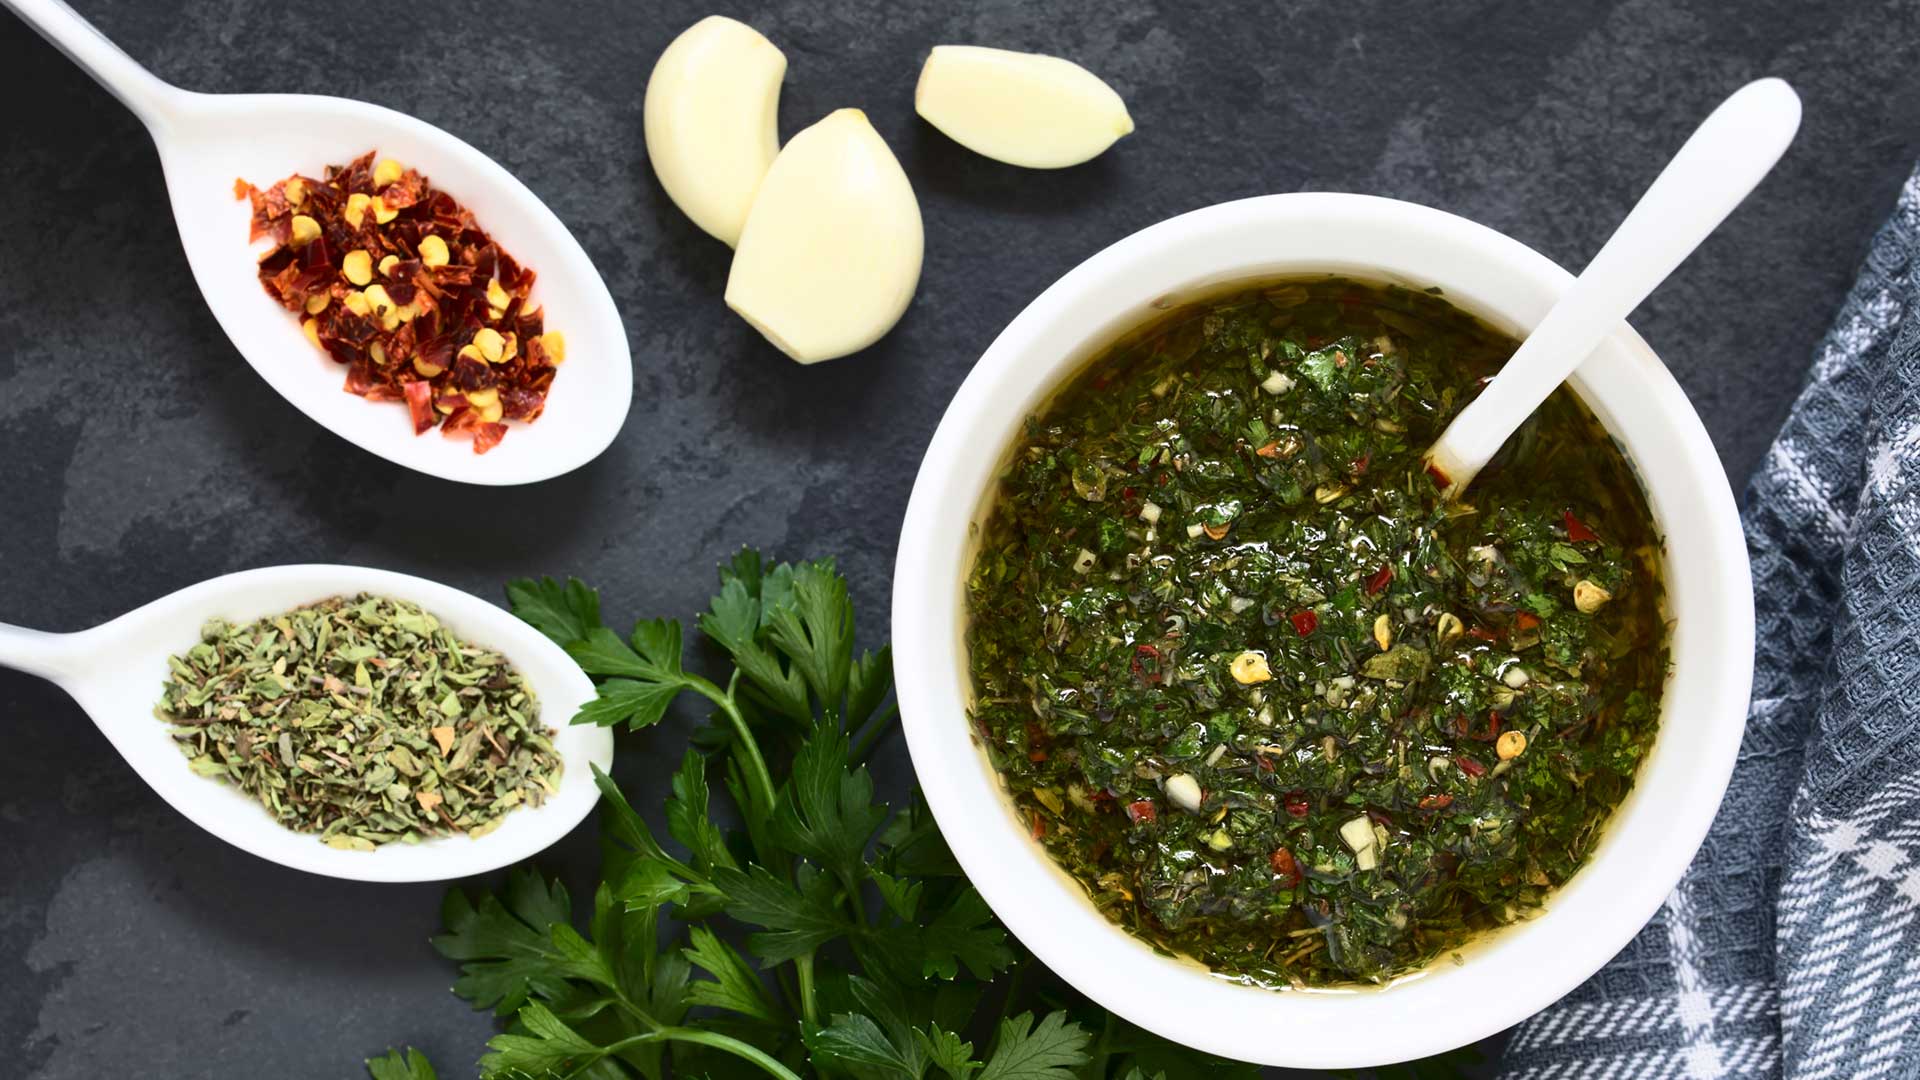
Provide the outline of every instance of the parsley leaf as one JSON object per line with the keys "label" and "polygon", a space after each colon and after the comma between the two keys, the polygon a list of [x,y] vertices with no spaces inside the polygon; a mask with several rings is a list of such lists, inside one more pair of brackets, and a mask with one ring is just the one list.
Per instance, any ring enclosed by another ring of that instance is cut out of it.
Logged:
{"label": "parsley leaf", "polygon": [[437,1074],[426,1058],[417,1050],[409,1047],[404,1054],[399,1050],[391,1049],[384,1057],[367,1060],[365,1064],[371,1080],[437,1080]]}
{"label": "parsley leaf", "polygon": [[837,887],[830,877],[803,865],[797,875],[797,885],[782,880],[758,864],[746,870],[722,869],[715,871],[715,882],[729,899],[725,911],[734,918],[766,929],[749,937],[749,948],[764,961],[775,963],[798,958],[845,934],[852,926],[837,906]]}
{"label": "parsley leaf", "polygon": [[696,981],[690,984],[688,999],[690,1004],[719,1008],[773,1024],[786,1023],[785,1010],[773,1003],[760,979],[735,949],[707,927],[697,925],[691,929],[692,945],[682,953],[695,966],[713,976],[713,981]]}
{"label": "parsley leaf", "polygon": [[521,579],[509,582],[506,587],[510,608],[515,616],[528,623],[563,647],[584,638],[601,623],[598,594],[573,577],[563,585],[550,578],[537,579]]}
{"label": "parsley leaf", "polygon": [[1087,1062],[1086,1047],[1092,1039],[1086,1030],[1068,1021],[1063,1012],[1052,1012],[1035,1024],[1031,1013],[1023,1013],[1001,1021],[993,1053],[978,1076],[978,1080],[1073,1080],[1072,1069]]}
{"label": "parsley leaf", "polygon": [[837,1014],[828,1026],[806,1036],[805,1043],[816,1066],[845,1072],[861,1080],[919,1080],[926,1067],[917,1044],[911,1051],[898,1047],[871,1017],[863,1014]]}
{"label": "parsley leaf", "polygon": [[524,1005],[531,994],[554,999],[568,993],[567,979],[573,972],[567,953],[554,944],[551,929],[570,925],[571,905],[566,889],[556,881],[549,885],[530,869],[520,868],[510,874],[503,899],[484,894],[476,907],[459,888],[450,890],[443,903],[442,920],[447,932],[432,938],[433,947],[444,956],[461,963],[462,976],[454,983],[454,992],[478,1008],[493,1008],[497,1015],[508,1015]]}
{"label": "parsley leaf", "polygon": [[865,767],[848,768],[848,742],[839,732],[822,728],[805,741],[793,761],[791,782],[770,823],[770,836],[778,846],[806,858],[851,882],[857,869],[864,864],[864,852],[872,835],[888,814],[884,806],[872,805],[873,783]]}
{"label": "parsley leaf", "polygon": [[532,1004],[521,1010],[518,1020],[526,1034],[510,1033],[496,1036],[487,1043],[493,1052],[482,1056],[480,1064],[488,1074],[521,1074],[538,1077],[566,1071],[566,1075],[577,1075],[579,1070],[605,1056],[605,1051],[595,1043],[576,1032],[544,1005]]}

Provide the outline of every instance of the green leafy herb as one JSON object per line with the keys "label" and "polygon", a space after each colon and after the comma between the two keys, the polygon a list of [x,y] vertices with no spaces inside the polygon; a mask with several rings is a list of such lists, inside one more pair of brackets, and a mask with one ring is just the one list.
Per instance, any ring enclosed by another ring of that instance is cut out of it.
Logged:
{"label": "green leafy herb", "polygon": [[[601,624],[598,596],[578,581],[519,581],[507,590],[515,612],[559,643],[596,677],[600,693],[575,722],[648,727],[683,697],[709,706],[715,721],[680,762],[663,810],[672,849],[658,839],[610,776],[596,772],[602,803],[603,866],[586,925],[577,925],[568,890],[530,869],[515,869],[496,894],[448,893],[434,947],[461,966],[454,993],[507,1021],[479,1065],[488,1080],[819,1074],[863,1080],[1100,1080],[1131,1075],[1137,1061],[1160,1061],[1159,1075],[1244,1075],[1248,1072],[1133,1031],[1061,987],[1012,941],[956,865],[922,804],[896,809],[877,802],[864,759],[892,724],[888,651],[859,652],[846,584],[830,562],[769,565],[749,550],[727,565],[700,629],[734,664],[724,684],[688,669],[678,623],[642,620],[626,637]],[[369,1070],[400,1068],[393,1054]],[[375,1080],[420,1077],[375,1071]]]}

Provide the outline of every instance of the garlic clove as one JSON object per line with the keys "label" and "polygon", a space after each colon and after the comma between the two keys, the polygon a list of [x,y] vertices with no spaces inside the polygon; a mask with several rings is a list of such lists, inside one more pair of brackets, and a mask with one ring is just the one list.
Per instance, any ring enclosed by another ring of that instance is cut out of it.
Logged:
{"label": "garlic clove", "polygon": [[840,357],[866,348],[890,330],[910,304],[921,270],[924,235],[919,209],[910,183],[891,151],[860,109],[841,109],[792,137],[766,175],[740,238],[726,288],[726,303],[790,357],[805,364]]}
{"label": "garlic clove", "polygon": [[1060,168],[1086,162],[1135,129],[1121,96],[1098,77],[1071,61],[1045,55],[974,46],[945,45],[933,47],[924,65],[916,92],[916,112],[934,126],[974,152],[1005,163],[1032,168]]}
{"label": "garlic clove", "polygon": [[759,32],[733,19],[715,15],[701,20],[674,39],[656,62],[647,86],[643,111],[647,152],[658,178],[671,199],[698,227],[731,246],[736,245],[757,189],[778,152],[777,106],[786,64],[784,54]]}

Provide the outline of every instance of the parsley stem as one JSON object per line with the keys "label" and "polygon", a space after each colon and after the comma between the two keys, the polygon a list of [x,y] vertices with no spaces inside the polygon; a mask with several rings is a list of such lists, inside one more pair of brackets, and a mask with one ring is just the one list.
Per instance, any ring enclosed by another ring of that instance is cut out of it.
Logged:
{"label": "parsley stem", "polygon": [[817,1024],[817,1014],[814,981],[814,952],[809,952],[795,959],[795,968],[798,975],[799,995],[803,1020],[810,1027]]}
{"label": "parsley stem", "polygon": [[736,669],[725,692],[709,680],[689,674],[685,677],[689,686],[718,706],[728,717],[734,729],[738,743],[745,755],[749,777],[754,795],[765,812],[770,812],[776,803],[776,792],[767,764],[738,704],[735,695],[741,673]]}
{"label": "parsley stem", "polygon": [[892,729],[894,720],[897,715],[897,703],[890,703],[887,708],[870,720],[860,734],[850,753],[850,760],[856,764],[865,763],[881,737]]}
{"label": "parsley stem", "polygon": [[576,1076],[596,1062],[626,1049],[656,1041],[678,1041],[702,1045],[731,1054],[753,1063],[770,1075],[785,1080],[802,1080],[799,1076],[771,1056],[748,1043],[730,1036],[691,1027],[660,1027],[653,1030],[626,1038],[599,1049],[599,1056],[592,1061],[582,1063],[582,1068],[568,1075]]}

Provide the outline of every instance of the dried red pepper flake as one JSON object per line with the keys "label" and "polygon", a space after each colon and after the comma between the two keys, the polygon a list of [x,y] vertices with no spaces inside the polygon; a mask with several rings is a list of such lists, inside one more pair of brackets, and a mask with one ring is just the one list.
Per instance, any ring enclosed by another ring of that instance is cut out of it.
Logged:
{"label": "dried red pepper flake", "polygon": [[1146,684],[1158,683],[1162,676],[1159,666],[1160,652],[1154,645],[1141,643],[1137,645],[1130,666],[1132,674]]}
{"label": "dried red pepper flake", "polygon": [[1563,511],[1563,519],[1571,542],[1599,541],[1599,537],[1594,531],[1575,517],[1571,511]]}
{"label": "dried red pepper flake", "polygon": [[1540,626],[1542,621],[1539,616],[1527,611],[1520,611],[1514,615],[1514,624],[1516,628],[1523,631],[1533,629]]}
{"label": "dried red pepper flake", "polygon": [[1483,776],[1487,771],[1486,767],[1473,758],[1462,756],[1455,759],[1456,763],[1463,773],[1471,777],[1477,778]]}
{"label": "dried red pepper flake", "polygon": [[1365,586],[1368,595],[1376,595],[1386,589],[1393,579],[1393,569],[1391,563],[1384,565],[1366,579]]}
{"label": "dried red pepper flake", "polygon": [[1492,742],[1500,735],[1502,721],[1499,713],[1489,711],[1484,728],[1475,728],[1465,715],[1455,716],[1455,728],[1459,737],[1480,742]]}
{"label": "dried red pepper flake", "polygon": [[1499,641],[1499,635],[1494,631],[1484,626],[1476,625],[1467,629],[1467,636],[1486,642],[1495,642]]}
{"label": "dried red pepper flake", "polygon": [[1418,808],[1422,810],[1437,810],[1444,809],[1452,804],[1454,797],[1450,794],[1436,794],[1422,797],[1418,802]]}
{"label": "dried red pepper flake", "polygon": [[1125,810],[1130,822],[1134,824],[1156,821],[1157,811],[1155,803],[1149,799],[1142,799],[1127,804]]}
{"label": "dried red pepper flake", "polygon": [[1303,637],[1312,634],[1317,627],[1318,623],[1317,615],[1311,610],[1305,610],[1292,614],[1289,618],[1292,625],[1298,635]]}
{"label": "dried red pepper flake", "polygon": [[1276,879],[1276,883],[1284,887],[1291,888],[1301,884],[1303,875],[1295,857],[1287,847],[1280,847],[1271,852],[1269,857],[1270,867]]}
{"label": "dried red pepper flake", "polygon": [[1296,818],[1304,818],[1310,813],[1311,805],[1309,798],[1304,791],[1296,789],[1287,793],[1284,797],[1283,806],[1287,813]]}
{"label": "dried red pepper flake", "polygon": [[1044,838],[1046,830],[1045,824],[1038,809],[1030,810],[1031,835],[1033,839],[1040,840]]}
{"label": "dried red pepper flake", "polygon": [[472,437],[474,453],[485,453],[505,438],[507,421],[531,422],[541,416],[556,370],[566,356],[564,338],[546,331],[542,312],[527,303],[536,275],[505,252],[452,196],[433,188],[425,175],[368,153],[343,166],[328,166],[320,179],[294,174],[263,190],[237,179],[234,192],[251,203],[250,239],[270,238],[276,246],[259,261],[258,277],[267,293],[300,318],[308,339],[348,371],[343,389],[372,401],[405,401],[416,435],[437,425],[449,436]]}

